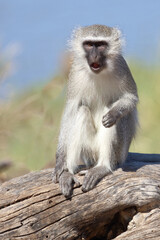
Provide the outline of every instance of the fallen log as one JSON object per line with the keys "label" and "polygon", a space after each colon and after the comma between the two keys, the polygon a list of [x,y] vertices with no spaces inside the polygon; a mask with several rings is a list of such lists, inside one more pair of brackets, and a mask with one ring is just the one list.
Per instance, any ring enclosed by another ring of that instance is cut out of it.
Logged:
{"label": "fallen log", "polygon": [[[131,154],[124,166],[116,170],[113,174],[109,175],[98,184],[92,191],[85,193],[82,192],[80,187],[75,188],[72,199],[68,200],[61,195],[58,184],[52,183],[52,169],[35,172],[30,173],[21,177],[16,178],[2,184],[0,188],[0,240],[40,239],[58,240],[65,239],[69,240],[76,239],[95,239],[137,240],[148,239],[156,240],[160,239],[160,155]],[[78,177],[81,183],[83,180],[82,176]]]}

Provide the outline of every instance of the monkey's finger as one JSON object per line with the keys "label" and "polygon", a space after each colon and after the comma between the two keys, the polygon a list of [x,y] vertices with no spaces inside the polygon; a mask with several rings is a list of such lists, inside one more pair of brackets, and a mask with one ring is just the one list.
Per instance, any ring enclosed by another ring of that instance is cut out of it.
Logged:
{"label": "monkey's finger", "polygon": [[87,184],[82,187],[82,191],[85,192],[86,192],[90,190],[91,190],[91,184],[93,180],[93,176],[88,180]]}
{"label": "monkey's finger", "polygon": [[102,121],[103,126],[107,128],[108,128],[114,125],[116,123],[112,121],[113,122],[105,122],[103,123]]}
{"label": "monkey's finger", "polygon": [[104,121],[108,120],[112,118],[112,115],[111,114],[107,114],[102,117],[102,121]]}
{"label": "monkey's finger", "polygon": [[71,186],[69,184],[67,187],[67,185],[61,189],[62,193],[66,198],[70,198],[72,195],[73,190]]}
{"label": "monkey's finger", "polygon": [[86,190],[89,191],[95,187],[97,183],[97,179],[94,177],[92,177],[88,183],[86,187]]}
{"label": "monkey's finger", "polygon": [[79,172],[78,175],[81,176],[85,175],[88,171],[89,170],[83,170]]}
{"label": "monkey's finger", "polygon": [[56,176],[53,176],[52,180],[55,184],[58,183]]}
{"label": "monkey's finger", "polygon": [[106,125],[111,122],[108,121],[102,121],[103,126],[104,125]]}
{"label": "monkey's finger", "polygon": [[60,180],[60,188],[62,193],[66,198],[70,198],[72,194],[73,190],[73,179],[70,179],[70,178],[66,181],[64,181],[64,178],[61,182]]}
{"label": "monkey's finger", "polygon": [[97,177],[95,176],[90,184],[90,189],[89,190],[93,189],[99,182],[101,179],[98,175]]}
{"label": "monkey's finger", "polygon": [[87,174],[84,179],[84,181],[82,187],[82,191],[85,192],[89,191],[91,188],[90,187],[93,180],[94,176],[90,175],[92,174]]}
{"label": "monkey's finger", "polygon": [[106,124],[104,125],[108,124],[111,125],[109,124],[114,124],[116,121],[116,119],[112,117],[111,119],[111,117],[106,120],[102,120],[102,124]]}
{"label": "monkey's finger", "polygon": [[52,175],[52,181],[55,183],[59,182],[58,181],[57,176],[55,169],[54,168]]}
{"label": "monkey's finger", "polygon": [[116,119],[114,117],[110,116],[107,117],[103,119],[102,118],[102,122],[110,121],[114,121]]}
{"label": "monkey's finger", "polygon": [[109,123],[105,125],[107,126],[105,127],[109,128],[112,127],[115,123]]}
{"label": "monkey's finger", "polygon": [[78,180],[75,176],[73,176],[74,184],[75,182],[75,187],[79,187],[80,186],[80,182]]}
{"label": "monkey's finger", "polygon": [[106,119],[102,119],[102,123],[104,123],[109,122],[114,120],[112,118],[108,118]]}
{"label": "monkey's finger", "polygon": [[106,121],[108,118],[109,117],[105,115],[102,117],[102,121]]}

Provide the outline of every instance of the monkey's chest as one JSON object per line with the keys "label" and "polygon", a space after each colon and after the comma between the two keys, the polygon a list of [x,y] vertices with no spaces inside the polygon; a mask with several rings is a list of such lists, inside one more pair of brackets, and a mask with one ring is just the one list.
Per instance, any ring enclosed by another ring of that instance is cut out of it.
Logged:
{"label": "monkey's chest", "polygon": [[99,130],[99,129],[103,127],[102,123],[102,119],[105,114],[109,111],[109,107],[107,107],[101,104],[99,104],[99,106],[94,105],[96,106],[92,108],[91,109],[91,115],[93,119],[94,124],[97,130],[98,132]]}
{"label": "monkey's chest", "polygon": [[82,134],[81,134],[83,141],[83,145],[96,146],[97,144],[97,139],[101,133],[101,132],[105,132],[107,131],[105,127],[103,126],[102,121],[103,116],[109,111],[109,108],[105,107],[107,106],[100,105],[102,106],[94,106],[94,108],[87,108],[87,112],[86,110],[85,113],[82,124],[82,129],[81,127]]}
{"label": "monkey's chest", "polygon": [[81,133],[81,137],[80,140],[82,152],[81,156],[83,160],[85,159],[89,159],[96,163],[99,157],[101,146],[103,146],[105,145],[104,138],[109,138],[109,133],[108,129],[105,128],[102,123],[102,117],[106,114],[109,109],[106,107],[102,107],[102,106],[96,109],[95,107],[94,110],[90,109],[89,108],[87,112],[86,110],[86,117],[85,115],[80,129]]}

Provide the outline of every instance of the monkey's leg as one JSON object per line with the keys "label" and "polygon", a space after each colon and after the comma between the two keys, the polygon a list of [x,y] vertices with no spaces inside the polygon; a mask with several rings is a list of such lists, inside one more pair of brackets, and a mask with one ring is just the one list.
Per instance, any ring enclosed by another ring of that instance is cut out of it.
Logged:
{"label": "monkey's leg", "polygon": [[73,185],[76,184],[76,186],[79,186],[80,184],[74,175],[68,172],[67,166],[66,163],[66,155],[64,149],[62,152],[62,149],[58,149],[57,151],[56,158],[56,166],[53,171],[53,180],[55,183],[59,182],[60,188],[63,195],[67,198],[71,196],[72,195]]}
{"label": "monkey's leg", "polygon": [[84,181],[82,186],[82,190],[85,192],[90,190],[94,188],[101,179],[110,173],[116,168],[117,164],[117,157],[118,155],[120,159],[121,157],[121,145],[119,141],[118,141],[116,124],[110,128],[106,128],[102,125],[99,130],[98,134],[97,135],[97,144],[99,152],[99,156],[98,161],[96,166],[88,170],[84,178]]}
{"label": "monkey's leg", "polygon": [[62,193],[66,198],[70,198],[73,192],[73,188],[74,184],[77,186],[81,185],[80,184],[76,177],[74,175],[67,171],[64,171],[61,175],[59,179],[60,188]]}
{"label": "monkey's leg", "polygon": [[[90,134],[94,134],[95,130],[92,117],[90,111],[88,107],[82,105],[79,109],[76,116],[75,121],[72,125],[72,127],[68,133],[68,135],[67,154],[63,154],[65,153],[61,151],[61,154],[57,155],[58,159],[55,170],[56,174],[54,174],[54,175],[56,179],[58,174],[58,179],[60,186],[61,191],[64,196],[68,198],[71,197],[73,189],[73,185],[79,186],[79,183],[74,174],[78,165],[78,161],[80,160],[81,154],[82,145],[84,145]],[[87,138],[86,136],[87,133]]]}
{"label": "monkey's leg", "polygon": [[91,113],[88,107],[83,105],[79,108],[71,133],[70,131],[70,140],[67,149],[67,167],[70,173],[75,173],[79,162],[81,161],[81,154],[82,148],[84,148],[86,146],[90,146],[90,139],[92,139],[96,132],[96,131]]}
{"label": "monkey's leg", "polygon": [[58,183],[59,181],[59,179],[62,173],[67,170],[66,161],[66,154],[64,150],[60,149],[58,149],[56,155],[56,165],[54,169],[53,170],[53,177],[52,179],[54,183]]}

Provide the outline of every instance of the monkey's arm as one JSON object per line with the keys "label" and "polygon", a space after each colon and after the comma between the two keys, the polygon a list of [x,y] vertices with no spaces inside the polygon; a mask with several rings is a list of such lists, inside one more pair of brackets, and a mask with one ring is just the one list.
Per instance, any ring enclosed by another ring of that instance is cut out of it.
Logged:
{"label": "monkey's arm", "polygon": [[69,134],[71,130],[72,125],[74,120],[74,106],[72,101],[68,101],[66,104],[62,119],[60,129],[59,137],[58,141],[58,145],[56,153],[56,165],[54,170],[53,177],[54,182],[59,182],[59,178],[63,172],[63,171],[67,171],[67,165],[66,161],[67,153],[67,144],[69,141]]}
{"label": "monkey's arm", "polygon": [[59,181],[59,179],[63,172],[66,171],[67,171],[66,160],[66,155],[65,151],[61,149],[57,149],[56,156],[56,165],[53,171],[53,179],[54,183],[60,182]]}
{"label": "monkey's arm", "polygon": [[64,171],[67,171],[66,157],[67,151],[66,144],[67,140],[66,140],[67,118],[68,118],[70,114],[69,113],[69,105],[68,107],[66,106],[62,119],[61,124],[59,137],[57,150],[56,153],[56,165],[53,172],[53,180],[55,183],[59,182],[59,179],[61,175]]}
{"label": "monkey's arm", "polygon": [[125,93],[121,98],[114,103],[108,113],[103,116],[102,121],[103,125],[106,127],[110,127],[114,125],[117,121],[119,119],[125,116],[129,113],[134,110],[138,101],[138,99],[137,95],[130,93]]}
{"label": "monkey's arm", "polygon": [[69,141],[68,137],[74,120],[73,115],[74,117],[74,107],[71,101],[70,103],[67,103],[63,116],[61,126],[59,137],[58,148],[57,147],[56,158],[56,165],[53,171],[53,180],[55,183],[59,182],[60,188],[62,192],[62,193],[65,197],[69,197],[72,195],[72,191],[74,183],[77,185],[79,185],[79,183],[72,173],[71,175],[71,173],[68,170],[66,161],[67,153],[67,142]]}
{"label": "monkey's arm", "polygon": [[109,112],[103,116],[102,122],[105,127],[110,127],[115,124],[117,120],[125,116],[129,113],[135,109],[138,101],[138,97],[136,84],[133,78],[129,68],[123,56],[119,55],[115,58],[115,68],[116,78],[120,79],[119,80],[119,83],[121,86],[122,95],[121,96],[118,100],[113,103]]}

